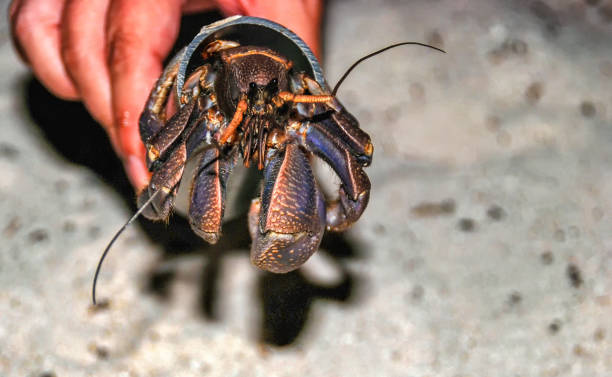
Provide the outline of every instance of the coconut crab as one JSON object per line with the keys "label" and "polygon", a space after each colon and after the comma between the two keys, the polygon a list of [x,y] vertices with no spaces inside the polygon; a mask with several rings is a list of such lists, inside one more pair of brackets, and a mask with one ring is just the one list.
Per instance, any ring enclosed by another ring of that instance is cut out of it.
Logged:
{"label": "coconut crab", "polygon": [[[170,119],[165,119],[165,106],[179,68],[179,62],[171,63],[159,79],[148,100],[140,121],[141,136],[147,151],[147,164],[153,175],[149,184],[139,195],[139,204],[143,205],[155,192],[160,191],[142,214],[151,220],[166,220],[170,214],[186,161],[199,149],[203,149],[191,189],[188,219],[194,232],[210,243],[215,243],[220,236],[224,209],[226,184],[233,166],[240,158],[245,166],[254,165],[263,172],[263,185],[260,198],[253,200],[248,216],[249,230],[252,238],[251,259],[254,265],[271,272],[284,273],[298,268],[317,250],[325,229],[338,231],[345,229],[358,219],[367,206],[371,184],[363,170],[372,160],[373,148],[369,135],[359,128],[358,122],[325,87],[304,72],[294,69],[292,62],[274,50],[259,46],[244,46],[235,41],[217,39],[204,46],[199,66],[186,78],[182,88],[178,110]],[[329,164],[342,181],[337,200],[325,201],[313,173],[310,160],[314,154]]]}
{"label": "coconut crab", "polygon": [[[95,288],[103,260],[119,235],[140,213],[152,220],[167,220],[172,210],[187,160],[199,158],[191,186],[188,216],[192,230],[209,243],[216,243],[220,237],[225,204],[225,191],[232,168],[241,160],[245,166],[254,165],[263,172],[263,185],[260,196],[252,201],[248,215],[248,227],[252,239],[251,260],[258,268],[277,273],[285,273],[297,269],[317,250],[325,230],[343,231],[357,221],[367,206],[370,192],[370,182],[363,169],[372,163],[373,150],[370,136],[360,128],[357,119],[344,108],[335,95],[340,84],[359,63],[388,49],[407,44],[421,45],[445,52],[437,48],[416,42],[404,42],[391,45],[361,58],[346,71],[333,90],[329,89],[315,56],[299,37],[280,25],[260,18],[235,16],[204,27],[191,43],[171,60],[152,89],[140,119],[140,134],[146,148],[148,169],[153,173],[149,184],[138,196],[139,210],[115,235],[103,253],[95,273],[92,294],[95,305]],[[341,180],[337,198],[328,201],[324,197],[310,166],[314,155],[328,164]],[[167,117],[168,109],[174,109],[173,114]]]}

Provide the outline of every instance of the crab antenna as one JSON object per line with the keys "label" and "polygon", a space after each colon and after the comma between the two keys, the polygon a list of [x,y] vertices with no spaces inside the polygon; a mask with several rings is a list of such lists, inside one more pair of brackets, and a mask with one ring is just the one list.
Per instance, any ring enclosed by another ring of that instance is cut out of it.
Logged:
{"label": "crab antenna", "polygon": [[138,218],[138,217],[144,210],[153,200],[162,189],[158,189],[137,211],[120,229],[113,237],[103,252],[99,260],[95,273],[93,281],[92,290],[92,297],[93,305],[96,306],[96,286],[98,278],[103,262],[114,243],[126,228],[134,221]]}
{"label": "crab antenna", "polygon": [[[113,237],[109,243],[104,250],[99,260],[95,273],[92,286],[92,300],[94,307],[96,304],[96,287],[99,274],[101,270],[102,265],[108,253],[112,247],[114,243],[127,227],[136,220],[143,211],[147,208],[162,189],[161,187],[151,195],[143,205],[139,207],[135,214],[125,223]],[[199,146],[193,151],[191,156],[186,160],[185,164],[190,161],[201,153],[207,146]],[[178,168],[173,171],[176,171],[181,168]]]}
{"label": "crab antenna", "polygon": [[406,45],[417,45],[430,48],[441,52],[446,54],[446,51],[436,47],[427,44],[416,42],[402,42],[400,43],[396,43],[371,53],[359,59],[354,63],[350,66],[337,83],[332,91],[332,96],[336,95],[337,91],[342,83],[353,69],[362,62],[385,51],[399,46]]}

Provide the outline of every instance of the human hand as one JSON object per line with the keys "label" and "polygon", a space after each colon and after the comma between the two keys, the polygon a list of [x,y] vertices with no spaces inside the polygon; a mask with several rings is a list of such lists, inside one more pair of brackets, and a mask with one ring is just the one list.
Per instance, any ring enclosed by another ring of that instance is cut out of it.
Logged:
{"label": "human hand", "polygon": [[13,0],[9,12],[14,43],[23,60],[30,66],[37,77],[52,93],[66,100],[81,100],[90,113],[105,129],[115,150],[122,160],[128,176],[137,191],[147,184],[150,176],[145,163],[145,155],[138,129],[138,119],[152,86],[161,73],[163,60],[169,52],[177,36],[182,13],[201,11],[218,7],[225,15],[241,14],[266,18],[282,24],[295,32],[309,45],[315,54],[319,54],[319,30],[323,0],[167,0],[163,1],[137,0]]}

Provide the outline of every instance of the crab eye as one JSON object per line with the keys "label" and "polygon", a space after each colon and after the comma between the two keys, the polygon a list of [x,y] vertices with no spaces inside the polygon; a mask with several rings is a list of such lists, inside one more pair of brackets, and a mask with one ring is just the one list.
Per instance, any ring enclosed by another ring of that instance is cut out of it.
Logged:
{"label": "crab eye", "polygon": [[269,82],[266,86],[267,91],[273,94],[278,91],[278,82],[277,78],[273,78],[273,79],[269,81]]}
{"label": "crab eye", "polygon": [[257,83],[252,82],[249,84],[249,88],[251,89],[255,89],[257,85],[255,84]]}

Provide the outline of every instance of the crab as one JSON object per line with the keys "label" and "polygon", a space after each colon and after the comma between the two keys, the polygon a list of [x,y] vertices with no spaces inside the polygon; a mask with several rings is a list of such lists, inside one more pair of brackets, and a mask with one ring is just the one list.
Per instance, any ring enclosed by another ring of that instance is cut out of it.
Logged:
{"label": "crab", "polygon": [[[294,69],[292,62],[274,50],[259,46],[242,45],[232,40],[214,40],[203,49],[200,65],[185,79],[174,115],[167,117],[169,94],[176,82],[180,61],[175,58],[166,68],[152,90],[140,119],[140,133],[146,148],[147,165],[152,174],[150,183],[138,196],[139,205],[146,205],[143,215],[152,220],[167,220],[171,212],[187,159],[199,157],[191,188],[188,216],[192,230],[209,243],[216,243],[221,235],[227,184],[232,168],[241,160],[246,167],[253,165],[263,172],[263,184],[260,197],[251,202],[248,218],[249,232],[252,238],[251,261],[257,267],[274,273],[284,273],[297,269],[318,249],[325,230],[342,231],[358,220],[368,204],[371,184],[363,169],[372,162],[373,148],[369,135],[360,128],[358,122],[327,89],[305,73]],[[326,200],[313,173],[311,163],[314,155],[324,160],[338,176],[341,182],[336,199]]]}

